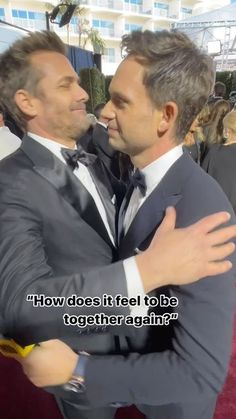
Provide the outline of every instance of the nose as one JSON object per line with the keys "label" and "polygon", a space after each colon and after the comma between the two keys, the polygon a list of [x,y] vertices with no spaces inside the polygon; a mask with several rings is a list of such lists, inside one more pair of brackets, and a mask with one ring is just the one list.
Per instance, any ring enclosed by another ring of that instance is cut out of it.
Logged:
{"label": "nose", "polygon": [[76,100],[79,101],[87,102],[89,99],[89,97],[87,93],[80,85],[76,84],[77,88],[76,86]]}
{"label": "nose", "polygon": [[112,106],[112,104],[111,100],[107,102],[107,103],[103,109],[101,113],[101,117],[106,120],[107,123],[111,120],[115,119],[116,116]]}

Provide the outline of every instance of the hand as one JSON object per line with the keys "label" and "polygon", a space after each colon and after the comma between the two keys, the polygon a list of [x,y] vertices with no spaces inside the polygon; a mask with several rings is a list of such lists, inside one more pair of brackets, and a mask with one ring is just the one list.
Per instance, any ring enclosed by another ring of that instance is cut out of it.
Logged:
{"label": "hand", "polygon": [[66,344],[59,340],[53,340],[41,343],[40,346],[36,346],[26,358],[17,359],[22,365],[24,372],[33,384],[39,387],[59,385],[67,383],[71,377],[78,361],[79,356]]}
{"label": "hand", "polygon": [[167,208],[165,217],[157,230],[153,239],[148,249],[136,257],[138,268],[142,278],[145,293],[164,285],[182,285],[194,282],[204,277],[216,275],[224,273],[231,269],[232,265],[230,261],[224,259],[234,252],[235,246],[233,242],[229,242],[232,238],[236,237],[236,225],[222,228],[216,231],[212,231],[229,220],[231,215],[226,212],[220,212],[206,217],[194,224],[184,228],[175,229],[176,217],[176,213],[173,207]]}

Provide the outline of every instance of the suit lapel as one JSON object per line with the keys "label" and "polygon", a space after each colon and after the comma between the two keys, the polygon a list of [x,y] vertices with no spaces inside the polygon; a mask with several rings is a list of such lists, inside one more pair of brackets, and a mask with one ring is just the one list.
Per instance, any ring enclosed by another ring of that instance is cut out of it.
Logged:
{"label": "suit lapel", "polygon": [[123,240],[124,234],[124,220],[126,211],[128,207],[128,205],[134,189],[133,185],[130,183],[120,207],[118,215],[118,226],[117,230],[118,244],[120,245],[122,238]]}
{"label": "suit lapel", "polygon": [[180,199],[181,199],[181,195],[179,194],[168,196],[163,195],[162,191],[158,191],[157,187],[147,199],[138,211],[131,224],[128,230],[126,235],[121,239],[119,253],[124,254],[128,257],[143,250],[147,247],[145,243],[151,236],[152,238],[154,232],[161,222],[163,218],[165,213],[165,209],[169,206],[175,206]]}
{"label": "suit lapel", "polygon": [[108,223],[114,239],[116,235],[115,226],[116,208],[117,210],[116,201],[116,197],[114,191],[110,182],[108,179],[108,175],[101,161],[97,157],[93,162],[93,163],[88,166],[88,169],[92,177],[95,184],[100,197],[106,212]]}
{"label": "suit lapel", "polygon": [[192,160],[185,152],[171,167],[158,185],[148,197],[135,216],[125,236],[121,239],[119,251],[120,256],[127,257],[132,255],[140,250],[144,250],[148,246],[155,231],[161,222],[164,216],[166,208],[169,206],[176,206],[182,196],[181,192],[183,185],[190,174]]}
{"label": "suit lapel", "polygon": [[37,173],[48,181],[58,192],[79,214],[105,241],[111,244],[111,241],[95,203],[93,199],[87,190],[71,170],[58,159],[48,150],[40,144],[27,136],[24,136],[21,148],[34,164],[33,168]]}

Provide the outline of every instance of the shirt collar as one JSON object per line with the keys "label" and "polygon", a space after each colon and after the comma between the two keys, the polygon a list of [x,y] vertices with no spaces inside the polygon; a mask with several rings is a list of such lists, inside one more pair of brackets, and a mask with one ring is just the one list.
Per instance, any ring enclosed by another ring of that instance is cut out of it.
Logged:
{"label": "shirt collar", "polygon": [[99,125],[100,125],[106,129],[107,129],[107,124],[98,120],[97,123]]}
{"label": "shirt collar", "polygon": [[[61,153],[61,148],[69,148],[53,140],[43,137],[40,136],[30,132],[28,132],[28,134],[31,138],[39,143],[50,151],[57,157],[62,161],[65,162],[64,158]],[[76,150],[76,145],[75,148]]]}
{"label": "shirt collar", "polygon": [[170,167],[174,164],[176,160],[181,157],[183,153],[182,144],[180,144],[169,151],[151,163],[140,171],[144,174],[147,188],[147,193],[149,194],[160,182]]}
{"label": "shirt collar", "polygon": [[1,127],[0,128],[1,131],[10,132],[10,129],[6,126],[4,125]]}

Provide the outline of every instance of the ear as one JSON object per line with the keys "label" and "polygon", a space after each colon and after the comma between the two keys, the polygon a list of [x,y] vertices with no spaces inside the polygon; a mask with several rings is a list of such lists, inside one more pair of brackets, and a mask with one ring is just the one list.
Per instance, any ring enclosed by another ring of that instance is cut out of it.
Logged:
{"label": "ear", "polygon": [[21,89],[15,93],[14,98],[16,104],[21,111],[26,115],[30,117],[34,117],[37,115],[36,98],[30,94],[27,90]]}
{"label": "ear", "polygon": [[174,127],[178,114],[178,107],[176,103],[174,102],[168,102],[163,106],[162,111],[162,116],[159,124],[158,131],[159,134],[162,135],[166,132]]}

